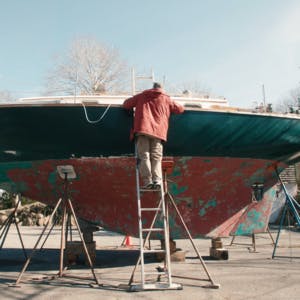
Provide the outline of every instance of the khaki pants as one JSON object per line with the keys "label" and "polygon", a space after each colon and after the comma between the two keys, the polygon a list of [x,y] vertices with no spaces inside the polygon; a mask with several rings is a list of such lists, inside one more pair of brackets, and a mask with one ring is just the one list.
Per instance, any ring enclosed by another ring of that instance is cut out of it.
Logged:
{"label": "khaki pants", "polygon": [[160,183],[162,179],[162,168],[161,164],[163,153],[163,146],[160,139],[155,138],[148,136],[142,135],[138,135],[136,143],[137,147],[137,151],[139,162],[139,171],[141,176],[143,180],[144,185],[147,185],[155,181],[156,182]]}

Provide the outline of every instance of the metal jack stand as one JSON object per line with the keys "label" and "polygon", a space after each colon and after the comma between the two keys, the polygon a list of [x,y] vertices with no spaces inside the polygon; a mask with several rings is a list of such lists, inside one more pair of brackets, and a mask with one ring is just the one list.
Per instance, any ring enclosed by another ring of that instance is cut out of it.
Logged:
{"label": "metal jack stand", "polygon": [[[237,243],[235,242],[234,241],[236,237],[236,235],[234,235],[229,246],[232,246],[233,244],[240,245],[248,245],[252,246],[253,251],[249,246],[249,252],[256,253],[254,252],[258,252],[256,250],[256,246],[255,233],[252,233],[251,236],[252,239],[252,243],[250,244]],[[272,242],[273,247],[275,244],[273,237],[270,231],[269,227],[267,227],[267,232],[269,235]]]}
{"label": "metal jack stand", "polygon": [[[170,202],[174,208],[183,226],[194,249],[197,255],[208,278],[207,280],[211,284],[205,287],[217,289],[220,288],[220,284],[215,283],[210,275],[206,266],[196,246],[180,212],[177,207],[175,202],[171,194],[169,193],[167,183],[167,174],[172,170],[174,163],[173,161],[162,161],[163,177],[163,186],[164,196],[159,203],[156,213],[151,224],[151,226],[142,246],[143,247],[145,246],[149,239],[151,231],[156,230],[153,227],[159,210],[162,205],[165,205],[165,213],[167,224],[167,232],[169,232],[168,202]],[[170,263],[168,257],[168,252],[165,255],[165,264],[164,268],[157,268],[158,281],[160,281],[161,276],[162,273],[166,272],[166,268]],[[128,284],[132,288],[132,283],[134,279],[134,275],[137,267],[141,262],[143,267],[143,259],[141,254],[134,268]],[[167,270],[167,275],[172,277],[188,279],[196,280],[200,280],[202,279],[180,276],[172,276],[170,270]],[[165,248],[168,248],[168,243],[166,243]],[[142,288],[139,290],[147,290]],[[153,288],[154,290],[159,288]],[[137,291],[134,288],[133,291]]]}
{"label": "metal jack stand", "polygon": [[282,229],[285,218],[290,215],[294,216],[296,222],[299,227],[300,225],[300,217],[298,211],[300,209],[300,205],[299,204],[288,192],[277,171],[276,169],[276,172],[286,197],[286,199],[282,213],[280,220],[280,223],[274,247],[272,255],[272,260],[275,256],[275,255],[280,235],[281,229]]}
{"label": "metal jack stand", "polygon": [[14,285],[15,287],[20,283],[21,279],[37,249],[38,246],[44,234],[52,220],[59,207],[62,206],[63,215],[62,216],[61,234],[60,253],[60,260],[59,273],[56,275],[59,277],[68,276],[63,273],[68,267],[64,268],[64,250],[68,236],[68,228],[66,228],[66,223],[69,218],[73,216],[76,226],[78,232],[82,243],[85,254],[88,260],[89,265],[95,281],[98,286],[99,283],[94,271],[93,264],[87,249],[85,241],[84,241],[72,203],[69,197],[69,190],[68,192],[69,181],[76,178],[76,175],[72,165],[68,165],[66,166],[57,166],[57,170],[59,175],[64,181],[64,189],[62,197],[58,201],[49,219],[37,241],[30,255],[26,261]]}
{"label": "metal jack stand", "polygon": [[13,210],[5,221],[0,228],[0,250],[2,249],[7,236],[9,230],[12,223],[14,223],[16,227],[17,231],[20,241],[23,251],[25,257],[27,260],[27,256],[24,245],[21,235],[18,223],[16,219],[18,209],[21,204],[21,201],[20,196],[18,193],[15,197],[16,201],[15,207],[14,210]]}

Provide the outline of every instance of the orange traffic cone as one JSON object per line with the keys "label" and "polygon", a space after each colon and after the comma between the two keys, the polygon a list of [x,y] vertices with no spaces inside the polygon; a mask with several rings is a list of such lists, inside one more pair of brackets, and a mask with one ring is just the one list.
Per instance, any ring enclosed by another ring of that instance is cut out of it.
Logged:
{"label": "orange traffic cone", "polygon": [[127,234],[124,241],[124,245],[127,247],[128,247],[132,246],[131,241],[131,237],[128,235]]}

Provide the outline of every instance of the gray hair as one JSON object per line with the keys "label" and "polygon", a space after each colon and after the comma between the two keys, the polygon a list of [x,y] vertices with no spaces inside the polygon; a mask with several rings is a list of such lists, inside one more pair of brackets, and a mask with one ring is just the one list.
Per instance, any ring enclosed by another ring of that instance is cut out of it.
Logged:
{"label": "gray hair", "polygon": [[160,83],[156,82],[153,83],[153,88],[156,89],[162,88],[162,85]]}

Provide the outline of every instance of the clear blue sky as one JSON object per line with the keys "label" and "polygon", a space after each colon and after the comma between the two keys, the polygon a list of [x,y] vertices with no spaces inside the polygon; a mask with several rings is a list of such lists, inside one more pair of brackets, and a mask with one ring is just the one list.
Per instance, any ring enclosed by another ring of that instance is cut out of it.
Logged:
{"label": "clear blue sky", "polygon": [[129,66],[142,70],[148,70],[152,68],[160,80],[164,75],[167,81],[173,85],[178,85],[184,82],[199,82],[213,93],[227,98],[231,105],[249,107],[254,101],[262,101],[262,84],[264,84],[268,102],[275,102],[299,86],[300,76],[300,1],[294,0],[108,0],[0,0],[0,90],[7,90],[18,96],[38,96],[43,89],[44,79],[53,62],[53,56],[67,49],[74,38],[90,36],[107,45],[116,47]]}

